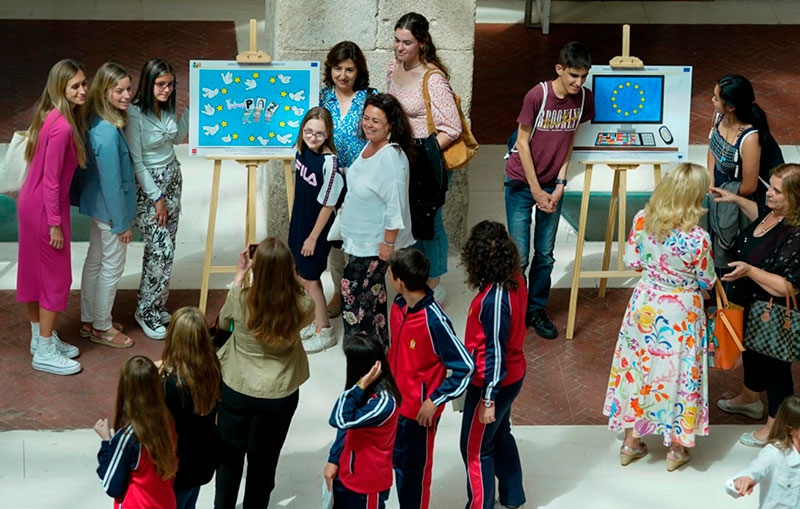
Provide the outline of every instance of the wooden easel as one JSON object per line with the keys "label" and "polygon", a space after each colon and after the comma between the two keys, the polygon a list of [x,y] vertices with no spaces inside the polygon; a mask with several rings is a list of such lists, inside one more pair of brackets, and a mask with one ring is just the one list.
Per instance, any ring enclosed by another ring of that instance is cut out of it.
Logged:
{"label": "wooden easel", "polygon": [[[200,299],[198,308],[205,313],[207,302],[210,274],[215,273],[234,273],[238,270],[236,266],[212,266],[213,249],[218,202],[222,160],[234,160],[247,168],[247,190],[245,236],[245,245],[256,242],[257,169],[260,164],[275,160],[282,160],[284,164],[288,209],[291,214],[294,191],[293,170],[292,163],[293,157],[280,156],[260,157],[251,157],[232,156],[228,157],[210,157],[214,162],[214,168],[205,252],[202,275]],[[257,34],[256,19],[250,19],[250,28],[249,51],[240,52],[237,56],[237,62],[241,64],[271,64],[271,57],[264,52],[256,50]]]}
{"label": "wooden easel", "polygon": [[[606,161],[581,161],[586,167],[579,219],[578,238],[577,242],[570,296],[566,335],[567,339],[573,339],[580,278],[600,278],[599,297],[605,297],[608,277],[636,277],[638,272],[626,270],[623,263],[624,247],[627,239],[626,222],[627,188],[627,171],[632,171],[643,165],[653,165],[655,182],[657,186],[661,179],[661,168],[665,161],[638,162]],[[582,271],[582,260],[586,231],[593,165],[606,164],[614,173],[611,199],[606,230],[602,271]],[[626,24],[623,26],[622,55],[614,57],[608,64],[615,69],[640,69],[644,67],[642,60],[634,56],[630,56],[630,26]],[[616,266],[614,270],[609,270],[615,222],[617,225],[617,249]]]}

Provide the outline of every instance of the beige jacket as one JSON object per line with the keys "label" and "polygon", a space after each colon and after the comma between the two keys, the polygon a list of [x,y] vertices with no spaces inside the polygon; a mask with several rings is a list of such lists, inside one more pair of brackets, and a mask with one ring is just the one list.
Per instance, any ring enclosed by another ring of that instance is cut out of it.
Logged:
{"label": "beige jacket", "polygon": [[[225,384],[239,393],[256,398],[277,399],[288,396],[297,390],[309,377],[309,365],[298,330],[290,343],[283,343],[278,346],[267,346],[255,340],[246,326],[249,316],[242,288],[233,285],[228,294],[226,301],[219,315],[221,328],[228,329],[232,320],[234,327],[232,336],[218,352],[222,371],[222,378]],[[314,305],[310,299],[305,298],[303,304],[307,311],[305,323],[310,323],[313,318]]]}

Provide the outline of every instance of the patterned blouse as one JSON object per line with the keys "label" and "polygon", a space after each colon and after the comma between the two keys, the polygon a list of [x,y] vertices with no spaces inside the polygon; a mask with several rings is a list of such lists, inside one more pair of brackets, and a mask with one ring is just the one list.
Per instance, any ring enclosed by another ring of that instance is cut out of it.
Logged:
{"label": "patterned blouse", "polygon": [[351,165],[366,144],[366,140],[360,137],[361,118],[366,98],[370,95],[376,94],[377,90],[372,88],[356,91],[348,112],[342,117],[338,101],[333,87],[324,87],[320,93],[320,105],[330,112],[333,120],[334,132],[334,143],[338,153],[339,168],[343,171]]}
{"label": "patterned blouse", "polygon": [[[443,75],[438,73],[432,73],[428,79],[428,89],[431,100],[433,121],[437,131],[445,133],[450,139],[455,141],[460,137],[462,129],[460,117],[450,85]],[[393,56],[387,69],[387,89],[389,93],[398,99],[409,118],[413,137],[417,139],[426,138],[429,134],[427,124],[425,103],[422,88],[422,80],[424,73],[420,75],[419,82],[412,88],[403,87],[395,83],[392,78],[396,62]]]}

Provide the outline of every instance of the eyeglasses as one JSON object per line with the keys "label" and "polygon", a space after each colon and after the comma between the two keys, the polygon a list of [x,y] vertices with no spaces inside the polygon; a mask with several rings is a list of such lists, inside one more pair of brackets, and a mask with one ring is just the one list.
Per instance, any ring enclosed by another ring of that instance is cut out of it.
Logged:
{"label": "eyeglasses", "polygon": [[305,137],[319,139],[324,139],[327,137],[327,133],[323,132],[316,132],[309,129],[303,129],[303,134]]}
{"label": "eyeglasses", "polygon": [[169,82],[155,82],[154,85],[157,90],[162,91],[168,89],[174,89],[175,85],[175,81],[171,81]]}

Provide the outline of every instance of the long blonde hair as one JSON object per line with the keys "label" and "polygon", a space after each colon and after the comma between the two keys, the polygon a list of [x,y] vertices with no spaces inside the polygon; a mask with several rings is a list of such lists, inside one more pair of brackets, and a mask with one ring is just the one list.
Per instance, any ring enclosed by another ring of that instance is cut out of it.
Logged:
{"label": "long blonde hair", "polygon": [[784,221],[788,226],[800,226],[800,164],[791,163],[787,163],[778,166],[772,170],[771,175],[782,178],[783,187],[782,192],[788,203],[789,207],[789,211],[786,215]]}
{"label": "long blonde hair", "polygon": [[221,374],[219,361],[211,341],[208,326],[202,312],[197,307],[183,307],[174,312],[168,327],[162,354],[162,372],[167,375],[171,374],[176,377],[178,387],[184,390],[191,397],[195,414],[203,416],[215,409],[220,396],[220,388]]}
{"label": "long blonde hair", "polygon": [[707,212],[702,205],[710,184],[709,172],[703,167],[692,163],[681,163],[669,170],[654,191],[645,207],[645,218],[644,231],[662,241],[676,228],[688,232],[697,225],[700,218]]}
{"label": "long blonde hair", "polygon": [[783,450],[791,450],[793,443],[791,432],[800,429],[800,396],[792,395],[785,398],[779,407],[777,411],[774,423],[767,439],[768,442]]}
{"label": "long blonde hair", "polygon": [[109,92],[123,79],[127,77],[130,79],[129,73],[121,66],[112,62],[106,62],[96,72],[89,91],[85,109],[87,120],[91,115],[95,115],[107,121],[118,128],[123,128],[127,122],[127,112],[119,110],[110,104],[109,99]]}
{"label": "long blonde hair", "polygon": [[34,108],[35,112],[28,133],[28,141],[25,152],[25,158],[28,163],[32,162],[41,129],[47,116],[52,109],[57,109],[64,117],[72,128],[78,163],[80,167],[85,167],[86,161],[86,151],[84,143],[85,127],[85,121],[81,105],[74,108],[66,97],[66,88],[69,81],[79,72],[86,74],[82,64],[72,59],[65,59],[56,63],[49,71],[46,86]]}

